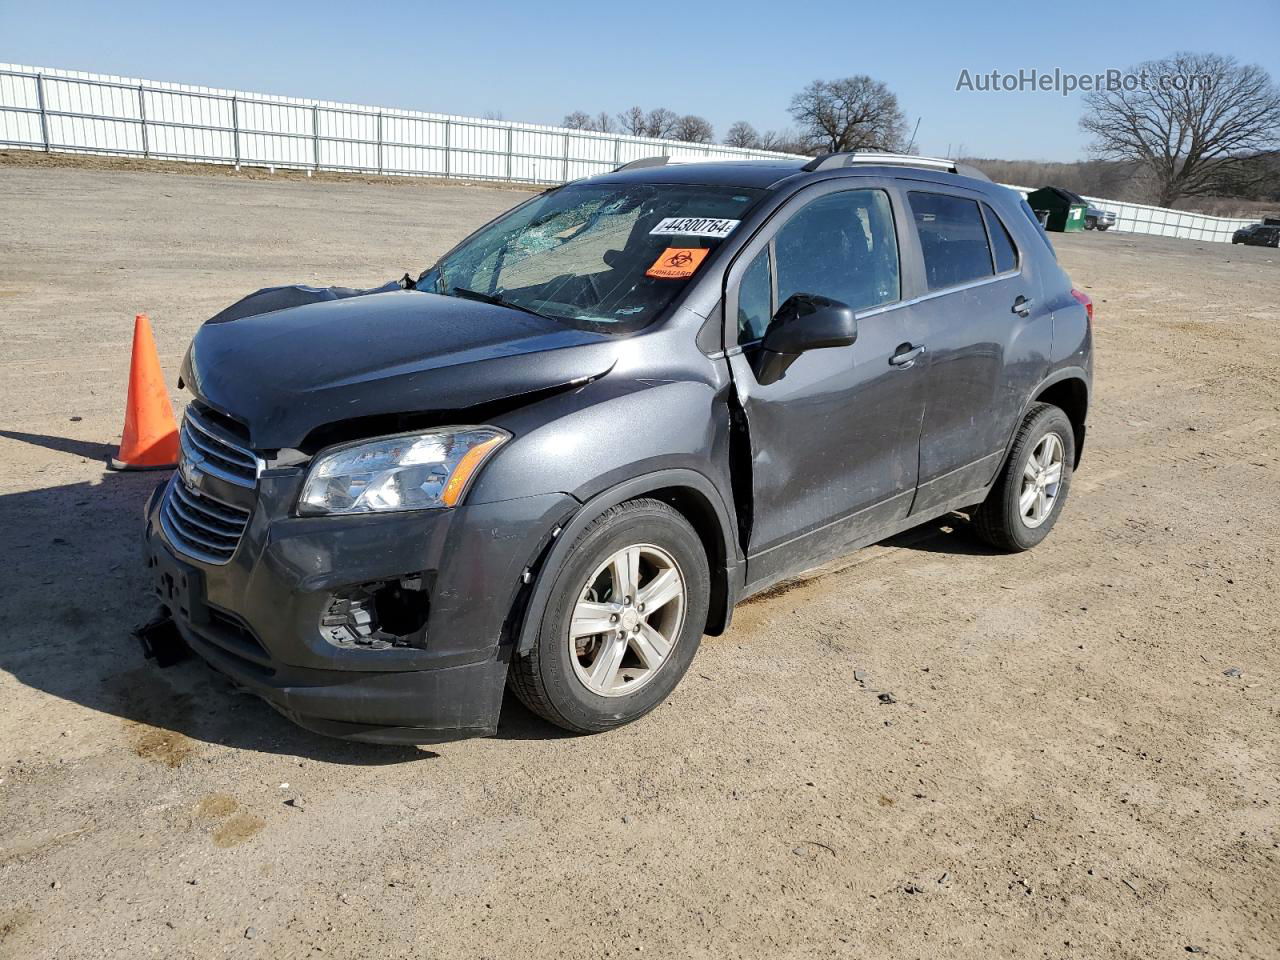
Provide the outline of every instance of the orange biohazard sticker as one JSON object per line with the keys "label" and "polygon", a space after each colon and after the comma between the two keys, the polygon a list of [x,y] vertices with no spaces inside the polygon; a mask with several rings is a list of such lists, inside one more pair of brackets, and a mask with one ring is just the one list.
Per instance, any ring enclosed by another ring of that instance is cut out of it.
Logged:
{"label": "orange biohazard sticker", "polygon": [[668,247],[646,272],[646,276],[654,278],[689,278],[711,250],[703,248],[684,248]]}

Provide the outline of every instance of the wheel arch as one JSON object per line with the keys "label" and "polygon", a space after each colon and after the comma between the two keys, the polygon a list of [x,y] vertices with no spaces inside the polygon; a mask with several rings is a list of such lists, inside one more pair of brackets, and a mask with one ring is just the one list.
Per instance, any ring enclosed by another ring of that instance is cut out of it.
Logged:
{"label": "wheel arch", "polygon": [[736,553],[732,515],[712,481],[702,474],[691,469],[673,468],[650,473],[621,482],[590,498],[564,523],[536,567],[515,638],[515,655],[524,654],[532,648],[557,575],[569,557],[571,546],[581,532],[604,511],[621,503],[640,498],[652,498],[669,504],[689,522],[703,543],[711,573],[711,590],[705,634],[717,635],[727,630],[740,586],[741,562]]}
{"label": "wheel arch", "polygon": [[1032,403],[1047,403],[1062,409],[1072,424],[1075,450],[1073,469],[1079,466],[1085,440],[1087,416],[1090,398],[1088,382],[1081,371],[1064,370],[1041,385],[1032,398]]}

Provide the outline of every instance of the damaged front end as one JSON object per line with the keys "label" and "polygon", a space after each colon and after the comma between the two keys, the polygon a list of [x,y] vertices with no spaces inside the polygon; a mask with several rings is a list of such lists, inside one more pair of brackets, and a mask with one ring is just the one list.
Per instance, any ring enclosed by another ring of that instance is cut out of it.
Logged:
{"label": "damaged front end", "polygon": [[315,497],[334,494],[328,479],[308,495],[308,479],[315,464],[366,445],[387,445],[408,434],[460,435],[453,424],[481,424],[602,375],[616,362],[615,341],[502,307],[421,293],[396,284],[364,291],[291,287],[259,291],[202,325],[184,363],[183,381],[195,396],[183,420],[181,467],[148,503],[145,550],[163,615],[137,632],[144,649],[163,666],[189,650],[308,729],[350,739],[424,743],[495,732],[508,663],[509,613],[516,608],[525,572],[578,502],[567,493],[528,491],[529,495],[489,501],[467,496],[464,484],[431,509],[400,509],[384,496],[375,507],[360,510],[343,487],[346,507],[316,510]]}

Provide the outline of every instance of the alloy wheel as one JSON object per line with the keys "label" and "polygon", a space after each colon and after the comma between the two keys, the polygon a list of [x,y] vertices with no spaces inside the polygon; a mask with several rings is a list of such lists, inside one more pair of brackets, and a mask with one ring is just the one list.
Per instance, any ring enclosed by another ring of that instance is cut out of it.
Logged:
{"label": "alloy wheel", "polygon": [[1019,512],[1023,523],[1029,528],[1037,528],[1051,515],[1061,489],[1064,466],[1064,444],[1056,433],[1050,432],[1043,437],[1033,450],[1024,468],[1019,506]]}
{"label": "alloy wheel", "polygon": [[608,697],[628,695],[650,682],[670,656],[684,624],[687,585],[680,567],[669,553],[651,544],[631,545],[616,552],[597,568],[579,593],[568,631],[568,654],[578,680],[592,693]]}

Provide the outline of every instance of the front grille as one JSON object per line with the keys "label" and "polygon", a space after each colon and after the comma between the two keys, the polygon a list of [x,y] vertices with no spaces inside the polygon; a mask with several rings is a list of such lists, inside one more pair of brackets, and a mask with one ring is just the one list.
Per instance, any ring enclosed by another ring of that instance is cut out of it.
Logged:
{"label": "front grille", "polygon": [[231,559],[248,524],[251,512],[189,488],[179,471],[172,479],[166,491],[161,511],[161,520],[170,542],[182,552],[209,563],[222,564]]}
{"label": "front grille", "polygon": [[[184,553],[208,563],[223,564],[231,559],[247,526],[251,513],[251,495],[237,496],[227,486],[255,489],[262,462],[245,443],[246,433],[238,423],[208,408],[193,403],[186,409],[180,433],[181,454],[177,472],[167,488],[161,512],[161,522],[172,545]],[[222,482],[219,496],[207,487],[219,488],[219,483],[205,481],[206,476]],[[238,502],[229,502],[222,497],[230,497]]]}
{"label": "front grille", "polygon": [[186,408],[180,435],[182,457],[204,472],[240,486],[251,488],[256,486],[260,465],[259,459],[248,447],[244,445],[221,416],[202,409],[193,404]]}

